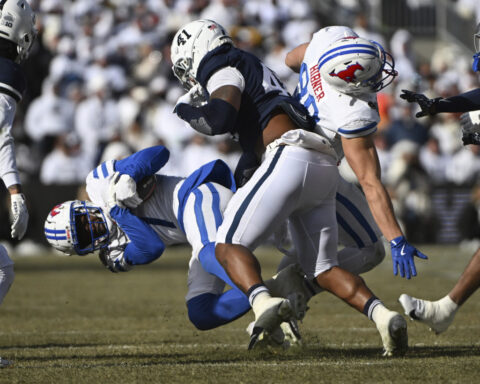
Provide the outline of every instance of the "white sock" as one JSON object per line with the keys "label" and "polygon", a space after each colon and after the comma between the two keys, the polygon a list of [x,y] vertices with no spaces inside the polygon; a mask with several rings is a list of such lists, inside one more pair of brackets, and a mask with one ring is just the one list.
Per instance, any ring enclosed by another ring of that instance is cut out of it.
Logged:
{"label": "white sock", "polygon": [[391,311],[389,310],[379,301],[371,311],[371,319],[376,325],[381,319],[385,318],[385,315]]}
{"label": "white sock", "polygon": [[255,295],[250,303],[255,314],[259,313],[259,312],[263,305],[263,303],[271,298],[271,296],[268,290],[262,290],[262,291],[258,293]]}
{"label": "white sock", "polygon": [[445,297],[435,302],[434,303],[434,304],[437,308],[437,313],[440,315],[448,316],[457,311],[459,307],[459,305],[454,302],[449,296],[450,295],[446,295]]}

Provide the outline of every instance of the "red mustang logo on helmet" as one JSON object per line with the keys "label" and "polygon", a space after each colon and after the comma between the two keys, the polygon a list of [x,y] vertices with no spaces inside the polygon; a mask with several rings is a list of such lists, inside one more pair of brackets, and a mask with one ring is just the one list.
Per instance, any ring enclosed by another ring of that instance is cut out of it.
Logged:
{"label": "red mustang logo on helmet", "polygon": [[342,70],[337,73],[336,74],[334,70],[328,74],[333,77],[338,77],[345,81],[345,82],[349,83],[355,80],[355,71],[360,70],[364,70],[364,69],[357,61],[357,63],[349,65],[346,69]]}
{"label": "red mustang logo on helmet", "polygon": [[60,213],[60,210],[58,209],[61,205],[61,204],[54,206],[50,213],[51,216],[53,217]]}

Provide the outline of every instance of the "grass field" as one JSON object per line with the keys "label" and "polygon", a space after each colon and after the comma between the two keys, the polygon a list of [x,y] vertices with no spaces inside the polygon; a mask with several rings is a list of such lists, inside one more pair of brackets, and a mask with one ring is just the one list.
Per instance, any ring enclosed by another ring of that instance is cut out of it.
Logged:
{"label": "grass field", "polygon": [[[173,248],[152,265],[138,268],[128,273],[114,274],[104,269],[95,257],[64,257],[50,254],[32,258],[16,258],[16,279],[0,310],[0,356],[14,360],[14,366],[0,370],[0,383],[279,383],[386,383],[391,382],[454,383],[477,382],[480,369],[480,331],[478,294],[472,297],[459,312],[454,323],[445,334],[436,336],[421,324],[409,322],[409,350],[404,358],[389,359],[381,357],[381,340],[373,323],[329,294],[324,293],[312,298],[309,311],[301,327],[305,343],[303,348],[273,354],[245,350],[249,339],[244,329],[253,317],[251,313],[230,324],[211,331],[197,331],[188,320],[184,297],[186,290],[186,272],[189,255],[188,248]],[[403,292],[434,299],[442,297],[455,282],[470,258],[470,253],[461,253],[457,247],[427,247],[420,247],[431,258],[426,262],[417,260],[419,276],[410,281],[392,276],[390,256],[376,269],[364,276],[370,287],[391,309],[402,310],[396,299]],[[264,268],[264,276],[272,275],[279,256],[267,247],[257,252]]]}

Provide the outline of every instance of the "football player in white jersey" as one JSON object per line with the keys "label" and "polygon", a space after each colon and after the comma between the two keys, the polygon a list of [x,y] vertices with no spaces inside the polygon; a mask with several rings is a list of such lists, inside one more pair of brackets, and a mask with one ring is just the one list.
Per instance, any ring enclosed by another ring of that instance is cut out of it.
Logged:
{"label": "football player in white jersey", "polygon": [[[234,47],[231,39],[219,24],[210,20],[196,20],[179,29],[173,39],[171,50],[174,74],[190,92],[179,100],[175,109],[176,113],[198,131],[210,135],[229,132],[238,136],[244,155],[243,159],[253,159],[250,170],[241,163],[237,166],[236,176],[246,181],[230,200],[224,213],[224,220],[217,233],[216,256],[234,283],[248,296],[256,318],[249,347],[254,347],[258,341],[273,334],[284,321],[302,318],[306,304],[302,292],[290,301],[283,292],[272,292],[262,279],[260,265],[252,252],[288,218],[291,225],[293,240],[299,256],[299,262],[308,279],[334,294],[374,320],[381,335],[386,355],[403,354],[407,347],[406,323],[402,316],[385,308],[360,277],[340,267],[337,252],[337,222],[335,216],[335,197],[338,181],[338,174],[335,152],[327,140],[312,132],[314,125],[305,108],[289,94],[273,72],[253,55]],[[207,94],[203,103],[198,103],[195,96],[199,93]]]}
{"label": "football player in white jersey", "polygon": [[[0,5],[0,177],[9,191],[11,203],[11,215],[12,219],[11,230],[12,238],[22,239],[26,231],[29,217],[16,165],[14,145],[11,130],[16,110],[17,103],[21,101],[26,85],[25,76],[19,63],[26,58],[36,35],[35,22],[35,16],[27,1],[21,0],[1,0]],[[13,262],[4,247],[0,244],[0,305],[14,280]],[[0,367],[11,365],[9,361],[0,358]],[[6,217],[2,220],[6,223]]]}
{"label": "football player in white jersey", "polygon": [[[215,236],[222,219],[225,207],[236,188],[231,171],[225,163],[219,160],[206,164],[186,178],[155,174],[168,161],[169,153],[165,147],[158,146],[145,149],[119,161],[106,161],[90,172],[86,180],[86,188],[90,201],[68,201],[53,207],[45,222],[45,237],[53,247],[65,253],[83,255],[99,250],[102,263],[113,272],[127,272],[137,265],[147,264],[160,257],[166,246],[174,244],[191,244],[192,256],[189,263],[187,303],[189,319],[198,329],[205,330],[214,328],[231,321],[246,313],[250,308],[247,298],[231,281],[215,257]],[[224,292],[225,281],[233,288]]]}
{"label": "football player in white jersey", "polygon": [[395,217],[391,201],[387,192],[380,179],[380,166],[373,139],[380,118],[377,105],[376,93],[392,82],[396,74],[391,56],[377,43],[359,37],[352,29],[342,26],[330,26],[322,29],[315,33],[310,42],[299,45],[287,54],[286,63],[289,67],[300,74],[296,94],[297,98],[304,104],[316,121],[315,131],[329,140],[335,149],[339,160],[345,157],[356,175],[363,190],[364,195],[353,185],[341,179],[336,197],[337,215],[339,226],[339,242],[347,247],[342,251],[352,254],[352,262],[356,259],[364,267],[358,268],[357,273],[364,272],[374,267],[382,259],[375,256],[376,251],[383,253],[380,237],[381,233],[390,242],[394,275],[409,278],[417,275],[414,260],[415,256],[425,259],[428,257],[408,243]]}

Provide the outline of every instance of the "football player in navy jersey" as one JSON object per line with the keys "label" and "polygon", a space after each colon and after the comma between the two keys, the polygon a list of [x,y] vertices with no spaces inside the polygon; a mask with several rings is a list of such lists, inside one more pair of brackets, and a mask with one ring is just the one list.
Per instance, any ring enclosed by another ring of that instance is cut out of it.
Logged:
{"label": "football player in navy jersey", "polygon": [[[446,331],[453,321],[457,311],[480,286],[480,249],[478,249],[473,256],[457,282],[447,295],[436,301],[418,299],[403,293],[399,299],[406,313],[413,319],[425,323],[437,334]],[[422,94],[404,90],[400,97],[410,102],[417,102],[421,109],[415,117],[431,115],[444,112],[468,112],[461,115],[462,139],[464,145],[480,145],[480,88],[465,93],[444,99],[443,98],[429,99]],[[472,68],[474,72],[480,72],[480,22],[474,34],[474,44],[476,53],[474,54]]]}
{"label": "football player in navy jersey", "polygon": [[[313,295],[315,284],[331,292],[361,312],[368,313],[380,303],[360,277],[340,267],[337,255],[337,223],[335,213],[335,196],[339,178],[335,150],[326,139],[313,132],[315,122],[303,105],[288,93],[275,74],[254,55],[236,48],[220,24],[210,20],[196,20],[179,29],[173,39],[171,53],[174,74],[189,92],[177,101],[175,112],[199,132],[209,135],[230,133],[237,136],[244,153],[234,173],[241,187],[230,200],[224,213],[224,220],[218,230],[216,242],[216,257],[236,286],[246,293],[255,315],[249,348],[271,337],[285,323],[290,324],[304,316],[307,300]],[[284,275],[277,291],[270,290],[262,279],[260,265],[252,251],[279,228],[288,218],[300,265],[308,280],[292,292],[288,274]],[[379,325],[386,355],[403,354],[407,347],[406,324],[401,316],[395,316],[395,321],[404,321],[396,325],[386,321]]]}
{"label": "football player in navy jersey", "polygon": [[[16,106],[21,100],[26,87],[25,77],[19,63],[26,58],[36,35],[35,22],[35,16],[28,2],[23,0],[0,0],[0,176],[9,192],[11,201],[11,214],[12,218],[11,231],[11,237],[21,239],[26,231],[29,217],[16,165],[14,145],[11,130],[16,110]],[[14,279],[13,263],[4,247],[0,244],[0,303],[2,302]],[[0,367],[10,365],[9,361],[0,358]]]}

